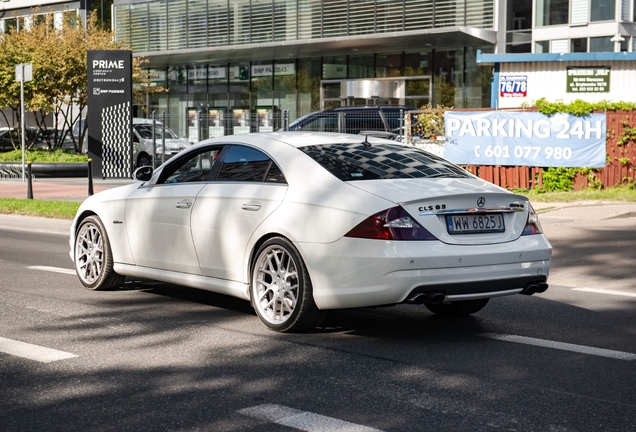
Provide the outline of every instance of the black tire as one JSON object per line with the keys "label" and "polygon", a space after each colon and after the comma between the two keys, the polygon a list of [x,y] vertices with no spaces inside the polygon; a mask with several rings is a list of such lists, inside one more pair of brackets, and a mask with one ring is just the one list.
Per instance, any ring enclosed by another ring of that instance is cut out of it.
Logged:
{"label": "black tire", "polygon": [[142,152],[138,155],[137,162],[137,168],[144,166],[150,166],[152,165],[152,161],[151,157],[147,154]]}
{"label": "black tire", "polygon": [[489,298],[484,299],[471,300],[437,304],[425,304],[426,307],[432,312],[437,315],[445,317],[456,317],[470,315],[479,311],[488,304]]}
{"label": "black tire", "polygon": [[271,330],[279,332],[299,332],[315,326],[320,322],[324,314],[319,311],[314,302],[312,284],[306,267],[299,253],[290,241],[282,237],[275,237],[268,240],[259,248],[254,257],[251,273],[250,294],[252,305],[261,321]]}
{"label": "black tire", "polygon": [[76,233],[74,249],[75,266],[76,272],[81,283],[89,290],[112,290],[122,285],[126,277],[118,274],[113,270],[113,262],[112,253],[107,233],[102,222],[98,216],[89,216],[80,223]]}

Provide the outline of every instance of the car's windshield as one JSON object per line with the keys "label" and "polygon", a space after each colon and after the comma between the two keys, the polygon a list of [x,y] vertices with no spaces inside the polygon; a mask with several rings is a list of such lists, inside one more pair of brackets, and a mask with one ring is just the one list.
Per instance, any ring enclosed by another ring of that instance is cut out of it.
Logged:
{"label": "car's windshield", "polygon": [[[147,124],[140,124],[134,125],[134,128],[142,139],[152,139],[152,132],[153,128],[151,123]],[[161,139],[162,137],[163,129],[162,125],[158,123],[155,127],[155,139]],[[174,139],[178,138],[177,136],[170,128],[166,127],[165,130],[165,138],[170,139]]]}
{"label": "car's windshield", "polygon": [[360,143],[348,143],[344,144],[316,145],[298,148],[311,157],[334,176],[343,181],[383,179],[430,178],[437,177],[456,178],[471,178],[470,174],[464,170],[437,156],[415,148],[392,144],[380,144],[364,145]]}

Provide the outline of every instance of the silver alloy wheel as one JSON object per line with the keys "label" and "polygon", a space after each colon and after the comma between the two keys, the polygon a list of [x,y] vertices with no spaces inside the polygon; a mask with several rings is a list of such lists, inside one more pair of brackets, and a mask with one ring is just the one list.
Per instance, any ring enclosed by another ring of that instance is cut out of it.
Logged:
{"label": "silver alloy wheel", "polygon": [[293,313],[297,305],[299,290],[299,278],[297,265],[290,253],[284,248],[278,245],[272,245],[261,252],[255,264],[254,271],[254,279],[253,300],[261,315],[269,323],[277,325],[285,323]]}
{"label": "silver alloy wheel", "polygon": [[95,283],[99,278],[102,273],[104,264],[104,248],[103,237],[97,225],[90,222],[83,225],[77,235],[75,245],[75,263],[78,275],[84,283],[90,285]]}

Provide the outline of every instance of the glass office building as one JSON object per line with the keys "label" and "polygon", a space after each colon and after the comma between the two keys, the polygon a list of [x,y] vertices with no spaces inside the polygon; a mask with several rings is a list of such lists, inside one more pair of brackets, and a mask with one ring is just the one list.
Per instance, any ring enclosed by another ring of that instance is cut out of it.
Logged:
{"label": "glass office building", "polygon": [[[148,101],[148,111],[168,112],[170,118],[180,117],[185,113],[220,111],[232,116],[241,111],[253,114],[262,111],[275,113],[288,110],[292,119],[312,111],[343,105],[400,104],[419,107],[428,103],[460,107],[482,107],[490,105],[490,70],[475,64],[476,51],[493,52],[496,39],[494,27],[494,1],[454,0],[186,0],[116,1],[113,6],[112,21],[117,40],[127,40],[136,55],[145,55],[158,84],[168,89],[167,93],[152,95]],[[185,130],[188,126],[171,124],[174,129]]]}

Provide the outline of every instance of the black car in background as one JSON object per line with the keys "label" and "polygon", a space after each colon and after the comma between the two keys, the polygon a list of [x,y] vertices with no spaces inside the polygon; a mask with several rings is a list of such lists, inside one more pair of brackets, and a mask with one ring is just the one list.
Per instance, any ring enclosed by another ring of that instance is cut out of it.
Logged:
{"label": "black car in background", "polygon": [[328,110],[314,112],[301,117],[290,123],[289,131],[305,131],[328,132],[355,134],[365,134],[378,137],[392,139],[399,139],[402,135],[405,111],[413,110],[417,108],[398,105],[379,105],[375,106],[355,106],[341,107]]}

